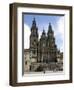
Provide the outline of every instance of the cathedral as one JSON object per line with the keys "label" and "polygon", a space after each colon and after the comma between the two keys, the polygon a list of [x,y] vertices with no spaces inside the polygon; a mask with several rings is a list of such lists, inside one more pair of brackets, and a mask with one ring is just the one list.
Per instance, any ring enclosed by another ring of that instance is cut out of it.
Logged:
{"label": "cathedral", "polygon": [[[30,42],[30,46],[28,50],[26,50],[25,49],[25,54],[26,56],[26,53],[28,54],[30,59],[29,60],[29,64],[28,64],[30,72],[31,71],[35,71],[40,70],[41,65],[43,69],[41,69],[42,71],[45,67],[45,69],[49,67],[50,67],[50,63],[52,65],[53,62],[54,64],[57,63],[57,55],[58,51],[57,46],[55,43],[55,39],[54,34],[51,23],[49,23],[48,28],[47,34],[43,28],[43,31],[40,38],[39,40],[38,26],[37,28],[35,17],[32,22],[31,30],[30,39],[29,38]],[[26,51],[28,51],[27,53]],[[28,61],[27,59],[26,61]]]}
{"label": "cathedral", "polygon": [[47,35],[44,29],[42,33],[40,40],[38,37],[39,36],[38,32],[38,28],[36,25],[35,17],[32,23],[31,31],[30,40],[30,51],[32,54],[32,58],[36,58],[36,62],[43,62],[48,63],[53,62],[57,62],[56,56],[57,52],[57,47],[55,43],[54,32],[53,32],[51,24],[49,23]]}

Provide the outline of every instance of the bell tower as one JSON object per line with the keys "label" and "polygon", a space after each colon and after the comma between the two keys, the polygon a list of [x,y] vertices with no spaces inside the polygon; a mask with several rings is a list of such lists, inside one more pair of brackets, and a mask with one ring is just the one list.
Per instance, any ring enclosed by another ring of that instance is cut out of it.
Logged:
{"label": "bell tower", "polygon": [[44,28],[43,30],[40,41],[41,47],[41,52],[40,50],[41,54],[40,56],[41,58],[41,62],[46,62],[46,34]]}
{"label": "bell tower", "polygon": [[37,54],[38,42],[38,29],[36,25],[36,22],[35,17],[32,22],[31,32],[30,39],[30,51],[31,57],[34,62],[37,62]]}
{"label": "bell tower", "polygon": [[56,62],[56,59],[57,47],[55,43],[54,33],[52,29],[51,23],[49,23],[47,35],[47,48],[48,52],[47,50],[48,56],[48,62]]}

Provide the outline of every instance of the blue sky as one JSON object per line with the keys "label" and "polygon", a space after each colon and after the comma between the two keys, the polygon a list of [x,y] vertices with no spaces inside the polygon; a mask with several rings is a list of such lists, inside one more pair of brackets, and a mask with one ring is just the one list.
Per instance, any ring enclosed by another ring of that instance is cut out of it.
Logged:
{"label": "blue sky", "polygon": [[[43,30],[44,27],[46,34],[48,30],[48,26],[50,22],[51,23],[53,31],[54,31],[55,41],[56,39],[55,43],[56,42],[58,49],[61,49],[59,50],[63,51],[64,46],[63,48],[64,43],[63,38],[64,40],[64,16],[54,15],[43,15],[29,14],[24,14],[24,27],[25,37],[24,35],[25,38],[29,37],[30,34],[26,36],[26,33],[31,33],[29,32],[32,25],[33,18],[35,18],[37,27],[38,27],[39,39]],[[24,42],[25,46],[25,48],[27,44],[29,44],[29,42],[27,43],[25,44]]]}

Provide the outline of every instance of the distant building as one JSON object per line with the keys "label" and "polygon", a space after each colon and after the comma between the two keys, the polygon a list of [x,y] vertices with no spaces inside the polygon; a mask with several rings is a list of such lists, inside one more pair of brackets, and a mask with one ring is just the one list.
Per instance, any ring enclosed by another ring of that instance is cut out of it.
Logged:
{"label": "distant building", "polygon": [[[30,47],[27,51],[26,48],[24,53],[25,55],[24,54],[25,58],[25,64],[26,64],[25,67],[25,71],[31,70],[35,70],[33,71],[37,70],[38,67],[42,66],[43,68],[46,67],[47,68],[48,67],[52,67],[52,62],[53,63],[57,63],[58,62],[58,58],[62,58],[58,55],[60,55],[60,50],[58,54],[57,44],[56,46],[55,41],[54,32],[53,32],[51,24],[49,23],[47,35],[44,29],[43,30],[42,34],[39,40],[38,28],[36,24],[35,17],[32,23],[31,31],[30,38]],[[27,62],[27,65],[26,63]],[[54,65],[56,64],[53,64]]]}
{"label": "distant building", "polygon": [[58,50],[57,55],[57,60],[58,62],[62,62],[63,64],[63,52],[60,52],[60,50]]}
{"label": "distant building", "polygon": [[25,72],[28,71],[26,72],[30,71],[30,56],[29,49],[25,49],[24,52],[24,70]]}

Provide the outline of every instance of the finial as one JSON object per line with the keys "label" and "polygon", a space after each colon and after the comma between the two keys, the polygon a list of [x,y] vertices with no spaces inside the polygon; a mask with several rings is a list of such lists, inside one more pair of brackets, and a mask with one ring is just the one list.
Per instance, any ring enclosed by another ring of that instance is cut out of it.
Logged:
{"label": "finial", "polygon": [[43,34],[46,34],[44,28],[43,26]]}
{"label": "finial", "polygon": [[35,17],[34,16],[33,21],[35,21]]}
{"label": "finial", "polygon": [[53,30],[52,29],[52,27],[50,21],[49,23],[49,29]]}
{"label": "finial", "polygon": [[34,16],[32,26],[36,26],[36,23],[35,18]]}
{"label": "finial", "polygon": [[45,32],[44,27],[43,28],[43,32]]}
{"label": "finial", "polygon": [[51,25],[50,21],[49,24],[50,25]]}
{"label": "finial", "polygon": [[51,23],[49,21],[49,26],[51,26]]}

